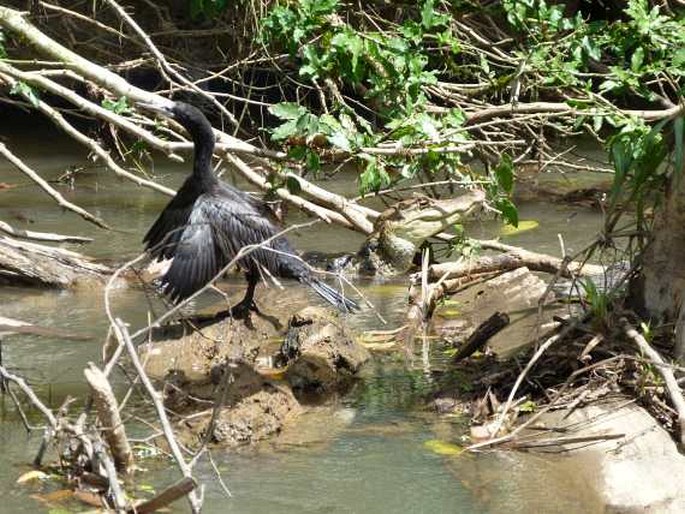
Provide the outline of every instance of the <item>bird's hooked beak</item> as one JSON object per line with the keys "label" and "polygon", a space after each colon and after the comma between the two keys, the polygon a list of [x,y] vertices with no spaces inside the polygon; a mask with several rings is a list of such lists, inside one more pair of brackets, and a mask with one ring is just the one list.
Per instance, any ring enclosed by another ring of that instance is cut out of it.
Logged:
{"label": "bird's hooked beak", "polygon": [[173,101],[160,97],[152,99],[153,100],[149,102],[137,102],[138,106],[156,113],[161,114],[167,117],[174,118],[174,108],[175,104]]}

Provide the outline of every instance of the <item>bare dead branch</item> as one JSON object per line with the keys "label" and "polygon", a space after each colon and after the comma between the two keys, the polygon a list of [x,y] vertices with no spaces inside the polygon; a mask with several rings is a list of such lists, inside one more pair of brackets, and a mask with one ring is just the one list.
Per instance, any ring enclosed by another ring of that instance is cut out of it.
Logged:
{"label": "bare dead branch", "polygon": [[78,206],[68,201],[39,175],[14,154],[2,143],[0,143],[0,153],[19,170],[33,181],[62,207],[77,214],[86,220],[102,228],[111,229],[103,220]]}

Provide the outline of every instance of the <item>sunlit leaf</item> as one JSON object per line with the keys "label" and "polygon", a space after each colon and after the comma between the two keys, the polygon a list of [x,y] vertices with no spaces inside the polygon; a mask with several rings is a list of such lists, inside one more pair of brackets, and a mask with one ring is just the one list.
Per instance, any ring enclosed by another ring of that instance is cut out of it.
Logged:
{"label": "sunlit leaf", "polygon": [[275,128],[272,133],[272,139],[276,141],[283,140],[297,134],[297,125],[295,120],[290,120]]}
{"label": "sunlit leaf", "polygon": [[49,475],[42,471],[38,470],[32,470],[23,474],[17,479],[16,484],[22,484],[37,480],[43,480],[47,479]]}
{"label": "sunlit leaf", "polygon": [[463,452],[463,448],[455,444],[444,441],[433,439],[424,442],[424,446],[428,449],[434,453],[441,455],[446,455],[451,456],[458,455]]}
{"label": "sunlit leaf", "polygon": [[283,102],[276,104],[272,105],[268,107],[269,112],[280,119],[285,120],[297,120],[300,116],[306,112],[306,109],[302,107],[295,103],[287,102]]}
{"label": "sunlit leaf", "polygon": [[510,224],[506,224],[501,228],[500,233],[501,236],[509,236],[518,234],[526,231],[533,230],[539,227],[539,222],[535,220],[520,220],[517,226]]}
{"label": "sunlit leaf", "polygon": [[352,147],[349,140],[344,132],[340,131],[336,131],[329,139],[330,143],[334,146],[346,152],[352,152]]}
{"label": "sunlit leaf", "polygon": [[12,87],[10,91],[11,94],[23,96],[26,99],[35,107],[39,106],[40,101],[38,96],[35,90],[29,85],[24,82],[18,81]]}

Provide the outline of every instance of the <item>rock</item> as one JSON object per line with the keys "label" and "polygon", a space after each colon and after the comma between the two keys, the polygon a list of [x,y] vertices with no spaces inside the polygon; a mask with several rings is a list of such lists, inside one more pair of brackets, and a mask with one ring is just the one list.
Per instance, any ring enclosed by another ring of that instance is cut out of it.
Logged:
{"label": "rock", "polygon": [[[541,319],[537,315],[538,303],[547,290],[547,284],[527,268],[523,267],[506,273],[454,295],[451,299],[458,305],[459,317],[452,321],[453,316],[443,317],[439,309],[435,316],[435,331],[444,337],[466,340],[472,331],[497,312],[507,313],[510,318],[510,324],[491,338],[488,345],[498,353],[510,352],[533,342],[535,335],[543,335],[549,328],[553,315],[564,313],[564,308],[543,309]],[[554,296],[550,295],[548,300],[553,300]]]}
{"label": "rock", "polygon": [[239,320],[226,319],[221,322],[187,334],[182,334],[184,329],[179,325],[157,331],[154,335],[155,341],[139,346],[139,354],[149,376],[155,380],[164,382],[165,403],[177,410],[185,410],[196,407],[207,408],[207,403],[200,400],[213,400],[216,388],[228,363],[233,377],[227,396],[227,403],[231,405],[261,389],[266,380],[255,370],[255,360],[262,347],[268,346],[279,335],[274,325],[258,316],[253,316],[250,323]]}
{"label": "rock", "polygon": [[[224,407],[220,409],[210,435],[210,441],[227,447],[233,447],[257,442],[280,432],[286,423],[298,415],[301,409],[293,394],[287,387],[276,386],[266,383],[262,389],[244,398],[233,407]],[[211,418],[211,412],[204,416],[185,423],[186,427],[198,436],[198,440],[205,437]]]}
{"label": "rock", "polygon": [[295,314],[290,320],[287,334],[281,350],[282,357],[288,364],[285,377],[295,389],[326,390],[339,385],[351,378],[370,357],[368,350],[358,343],[342,323],[337,313],[325,308],[315,307],[308,307]]}
{"label": "rock", "polygon": [[575,410],[570,416],[561,422],[562,411],[544,416],[545,426],[559,426],[567,429],[563,436],[577,436],[623,434],[621,438],[601,442],[588,446],[587,442],[581,444],[564,446],[570,453],[570,458],[575,458],[584,463],[584,472],[595,479],[587,481],[605,501],[605,513],[654,513],[664,514],[685,512],[685,491],[682,487],[685,477],[685,457],[679,453],[675,443],[667,432],[645,410],[634,404],[623,401],[614,401],[606,404],[595,404]]}

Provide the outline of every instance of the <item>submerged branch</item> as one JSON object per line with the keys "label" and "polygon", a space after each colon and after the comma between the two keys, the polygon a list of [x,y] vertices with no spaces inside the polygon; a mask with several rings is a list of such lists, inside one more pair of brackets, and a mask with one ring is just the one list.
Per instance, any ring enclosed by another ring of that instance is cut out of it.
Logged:
{"label": "submerged branch", "polygon": [[77,243],[79,244],[93,242],[92,238],[77,236],[65,235],[50,233],[40,232],[18,229],[13,227],[7,223],[0,221],[0,232],[13,237],[35,241],[66,243]]}
{"label": "submerged branch", "polygon": [[19,170],[33,181],[50,196],[62,207],[77,214],[86,220],[102,228],[111,229],[103,220],[80,207],[68,201],[48,183],[43,178],[9,150],[4,144],[0,143],[0,154],[6,158],[10,162]]}

